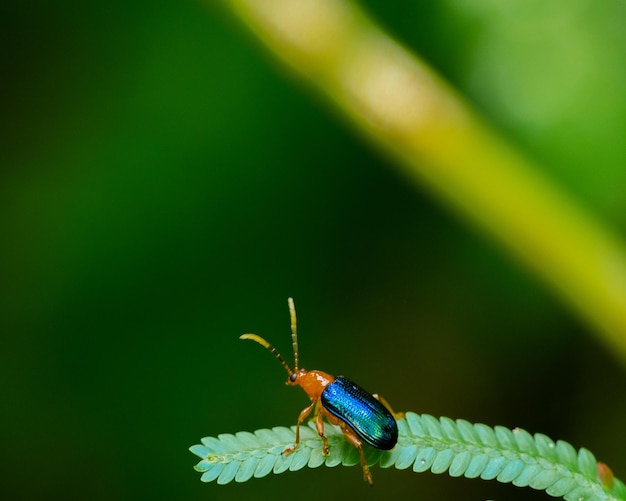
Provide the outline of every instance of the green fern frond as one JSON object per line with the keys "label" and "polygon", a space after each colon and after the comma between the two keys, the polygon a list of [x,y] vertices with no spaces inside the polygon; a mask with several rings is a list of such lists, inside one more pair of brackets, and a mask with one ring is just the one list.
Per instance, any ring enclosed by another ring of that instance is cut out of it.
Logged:
{"label": "green fern frond", "polygon": [[[603,500],[626,500],[626,488],[622,482],[612,477],[607,467],[599,464],[603,474],[599,475],[599,465],[591,452],[583,448],[577,451],[565,441],[554,441],[542,434],[532,435],[521,429],[510,430],[501,426],[491,427],[481,424],[473,424],[461,419],[455,421],[445,417],[438,419],[426,414],[407,413],[405,418],[398,420],[399,437],[397,446],[391,451],[381,451],[366,446],[366,457],[368,465],[380,464],[383,468],[394,466],[398,469],[412,468],[416,472],[448,473],[452,476],[478,477],[545,491],[550,495],[572,501]],[[281,453],[295,441],[295,427],[282,427],[203,438],[201,443],[189,449],[202,459],[195,467],[204,482],[216,481],[219,485],[233,481],[244,482],[250,479],[309,467],[345,465],[352,466],[359,463],[358,451],[346,441],[338,427],[326,423],[325,431],[332,454],[323,457],[322,444],[313,424],[308,427],[302,427],[300,447],[289,456]]]}

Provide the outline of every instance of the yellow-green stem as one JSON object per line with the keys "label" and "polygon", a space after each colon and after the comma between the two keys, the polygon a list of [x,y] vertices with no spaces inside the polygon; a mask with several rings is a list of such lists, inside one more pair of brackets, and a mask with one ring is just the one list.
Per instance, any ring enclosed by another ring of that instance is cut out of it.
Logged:
{"label": "yellow-green stem", "polygon": [[350,2],[343,0],[223,0],[276,55],[299,74],[312,82],[371,139],[388,151],[413,180],[428,187],[474,222],[484,228],[521,261],[527,264],[583,316],[619,355],[626,361],[626,251],[623,243],[606,227],[540,175],[537,168],[508,146],[475,115],[462,100],[419,59],[396,43]]}

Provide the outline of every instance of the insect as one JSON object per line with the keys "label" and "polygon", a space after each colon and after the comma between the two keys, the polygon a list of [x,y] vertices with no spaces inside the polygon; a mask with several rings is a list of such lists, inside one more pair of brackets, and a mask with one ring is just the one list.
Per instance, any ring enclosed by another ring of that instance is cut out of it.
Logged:
{"label": "insect", "polygon": [[286,384],[290,386],[300,386],[310,398],[311,404],[301,411],[297,420],[295,441],[294,445],[284,450],[282,454],[289,454],[296,450],[300,441],[300,426],[313,410],[317,431],[323,442],[323,455],[329,455],[328,439],[324,434],[324,416],[330,424],[339,426],[348,442],[358,448],[364,479],[373,486],[372,476],[366,462],[363,449],[363,442],[381,450],[389,450],[395,447],[398,437],[398,427],[393,414],[384,400],[376,395],[372,395],[348,379],[342,376],[335,377],[322,371],[314,370],[308,371],[299,367],[296,316],[293,299],[289,297],[288,302],[290,313],[293,349],[294,353],[294,370],[292,370],[276,349],[261,337],[255,334],[243,334],[239,339],[247,339],[257,342],[273,353],[289,374]]}

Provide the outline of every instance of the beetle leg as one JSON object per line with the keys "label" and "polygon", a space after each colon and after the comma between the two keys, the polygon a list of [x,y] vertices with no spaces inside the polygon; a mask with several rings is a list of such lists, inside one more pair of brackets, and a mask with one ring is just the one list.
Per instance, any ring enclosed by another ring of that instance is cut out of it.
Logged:
{"label": "beetle leg", "polygon": [[401,419],[405,418],[405,413],[403,412],[395,412],[389,403],[385,398],[378,394],[373,394],[372,396],[382,403],[385,408],[393,415],[395,419]]}
{"label": "beetle leg", "polygon": [[324,433],[323,413],[321,411],[321,405],[316,410],[316,427],[317,431],[323,442],[323,446],[322,453],[325,457],[331,453],[329,451],[328,440]]}
{"label": "beetle leg", "polygon": [[300,426],[301,424],[311,412],[317,402],[313,401],[309,406],[302,410],[298,418],[296,429],[296,436],[295,443],[293,446],[286,448],[282,453],[287,455],[296,450],[299,444],[300,440]]}
{"label": "beetle leg", "polygon": [[370,486],[373,486],[373,481],[371,473],[365,459],[362,443],[361,441],[355,433],[346,423],[342,421],[339,425],[347,441],[357,448],[359,452],[360,456],[360,461],[363,471],[364,480],[368,482]]}

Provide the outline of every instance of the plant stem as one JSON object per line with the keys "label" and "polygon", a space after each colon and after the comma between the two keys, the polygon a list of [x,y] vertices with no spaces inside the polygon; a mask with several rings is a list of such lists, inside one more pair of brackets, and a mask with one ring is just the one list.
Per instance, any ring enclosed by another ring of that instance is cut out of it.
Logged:
{"label": "plant stem", "polygon": [[420,60],[396,43],[350,2],[335,0],[223,0],[281,60],[320,89],[364,134],[388,152],[411,179],[426,186],[507,248],[509,252],[532,269],[580,314],[626,362],[626,250],[615,234],[540,174],[540,170],[506,144],[476,116],[460,98]]}

